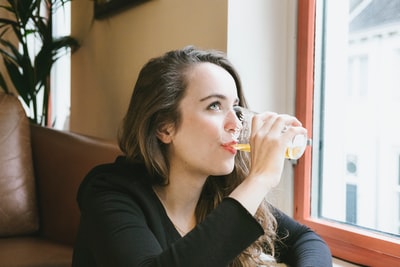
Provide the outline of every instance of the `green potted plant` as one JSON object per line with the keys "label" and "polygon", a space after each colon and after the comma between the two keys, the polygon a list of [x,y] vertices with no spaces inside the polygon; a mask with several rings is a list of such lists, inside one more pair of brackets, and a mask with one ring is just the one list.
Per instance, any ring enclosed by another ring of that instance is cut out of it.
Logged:
{"label": "green potted plant", "polygon": [[[25,104],[32,112],[30,119],[32,122],[43,126],[49,126],[48,118],[50,89],[50,74],[52,66],[67,48],[75,49],[79,46],[77,40],[70,36],[66,36],[54,38],[52,32],[52,14],[58,8],[63,7],[68,0],[3,0],[4,5],[0,5],[0,53],[3,59],[4,69],[0,74],[0,87],[7,93],[11,93],[11,89],[6,82],[6,77],[8,76],[15,90]],[[33,37],[36,40],[35,47],[39,44],[39,48],[37,52],[33,54],[31,47]]]}

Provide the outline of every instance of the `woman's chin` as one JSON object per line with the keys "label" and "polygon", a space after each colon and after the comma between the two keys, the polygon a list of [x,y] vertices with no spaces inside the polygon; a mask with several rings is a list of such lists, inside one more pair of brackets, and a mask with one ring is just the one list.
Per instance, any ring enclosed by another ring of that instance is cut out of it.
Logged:
{"label": "woman's chin", "polygon": [[225,166],[224,167],[219,170],[215,172],[217,173],[212,175],[219,176],[227,175],[231,173],[232,173],[232,172],[234,168],[234,164],[230,164]]}

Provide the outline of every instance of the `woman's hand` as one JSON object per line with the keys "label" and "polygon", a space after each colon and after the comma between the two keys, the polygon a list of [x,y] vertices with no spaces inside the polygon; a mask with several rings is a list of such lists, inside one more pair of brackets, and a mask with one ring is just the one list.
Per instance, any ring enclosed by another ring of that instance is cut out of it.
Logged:
{"label": "woman's hand", "polygon": [[265,196],[271,189],[279,184],[284,164],[285,153],[287,148],[295,136],[299,134],[307,135],[307,131],[295,117],[289,115],[270,112],[254,115],[252,125],[250,142],[251,150],[251,160],[250,173],[243,183],[232,192],[230,196],[236,199],[254,215],[259,205]]}
{"label": "woman's hand", "polygon": [[249,177],[254,176],[273,176],[277,179],[266,179],[266,186],[269,188],[275,187],[279,183],[284,164],[284,159],[286,150],[296,135],[300,134],[307,135],[307,130],[303,128],[301,122],[294,117],[289,115],[270,112],[267,112],[253,116],[253,118],[250,142],[251,148],[251,165]]}

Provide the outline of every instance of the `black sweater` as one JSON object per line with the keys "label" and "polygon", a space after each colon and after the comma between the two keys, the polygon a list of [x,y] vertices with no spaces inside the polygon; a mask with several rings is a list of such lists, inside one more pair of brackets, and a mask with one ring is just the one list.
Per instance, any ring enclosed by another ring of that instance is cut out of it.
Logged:
{"label": "black sweater", "polygon": [[[240,203],[231,198],[224,199],[217,208],[208,215],[206,219],[185,236],[181,237],[169,219],[162,205],[152,189],[148,173],[143,164],[129,164],[122,156],[112,164],[101,165],[93,169],[82,182],[78,194],[78,202],[81,212],[81,218],[78,235],[74,250],[73,266],[85,267],[98,266],[132,266],[195,267],[225,267],[242,251],[255,241],[263,233],[263,229],[254,218]],[[330,251],[321,238],[308,228],[298,223],[275,208],[274,213],[278,223],[278,234],[284,242],[277,242],[276,247],[278,254],[278,260],[292,266],[314,266],[319,267],[332,266]]]}

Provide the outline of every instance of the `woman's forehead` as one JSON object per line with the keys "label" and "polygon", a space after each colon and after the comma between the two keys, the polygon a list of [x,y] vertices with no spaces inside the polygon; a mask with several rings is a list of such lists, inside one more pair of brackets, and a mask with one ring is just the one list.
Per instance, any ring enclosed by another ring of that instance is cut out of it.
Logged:
{"label": "woman's forehead", "polygon": [[228,72],[223,68],[217,65],[210,63],[200,63],[193,67],[187,77],[188,84],[186,92],[186,96],[190,97],[191,96],[197,99],[203,99],[211,95],[217,95],[224,96],[227,98],[237,98],[237,90],[235,81],[229,72]]}

